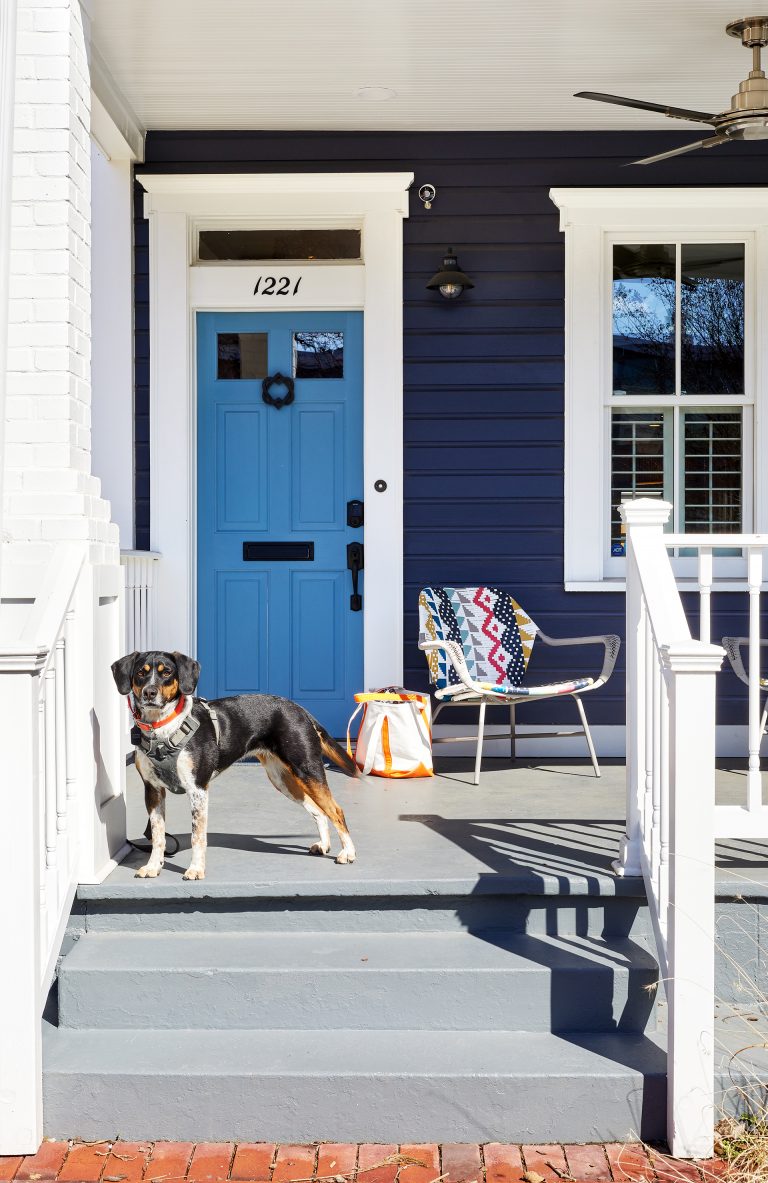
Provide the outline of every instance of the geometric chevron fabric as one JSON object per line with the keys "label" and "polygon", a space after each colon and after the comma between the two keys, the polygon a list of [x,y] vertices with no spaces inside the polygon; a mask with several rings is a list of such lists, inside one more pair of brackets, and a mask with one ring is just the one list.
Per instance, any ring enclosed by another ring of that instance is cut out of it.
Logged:
{"label": "geometric chevron fabric", "polygon": [[[426,587],[420,594],[420,640],[454,640],[461,644],[470,675],[476,681],[498,686],[503,684],[517,686],[523,680],[538,627],[509,594],[495,587],[480,586],[466,588]],[[439,650],[430,652],[430,679],[439,690],[461,682],[445,652]]]}
{"label": "geometric chevron fabric", "polygon": [[[462,588],[424,587],[419,595],[420,641],[450,640],[460,643],[470,677],[489,693],[532,698],[571,693],[591,685],[593,678],[580,678],[543,686],[522,687],[538,628],[521,606],[505,591],[488,585]],[[450,696],[464,686],[445,650],[436,649],[425,652],[428,663],[430,679],[441,696]]]}

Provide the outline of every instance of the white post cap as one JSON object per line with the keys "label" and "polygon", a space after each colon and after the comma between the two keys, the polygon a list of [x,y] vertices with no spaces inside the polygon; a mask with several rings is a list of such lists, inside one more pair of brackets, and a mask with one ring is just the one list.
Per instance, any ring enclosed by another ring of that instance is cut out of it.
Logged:
{"label": "white post cap", "polygon": [[643,497],[622,502],[619,507],[619,514],[628,527],[663,527],[668,521],[673,507],[671,503],[654,498],[644,498]]}

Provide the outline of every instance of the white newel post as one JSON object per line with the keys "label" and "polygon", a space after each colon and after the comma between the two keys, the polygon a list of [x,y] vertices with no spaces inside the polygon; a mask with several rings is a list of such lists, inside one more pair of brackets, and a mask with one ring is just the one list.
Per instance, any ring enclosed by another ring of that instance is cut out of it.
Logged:
{"label": "white newel post", "polygon": [[714,1097],[714,900],[715,882],[714,849],[715,761],[715,679],[725,655],[721,647],[694,642],[663,647],[662,656],[669,685],[670,715],[670,859],[668,938],[669,1053],[668,1058],[667,1131],[673,1155],[708,1159],[713,1154]]}
{"label": "white newel post", "polygon": [[39,816],[35,794],[38,788],[38,722],[39,676],[43,658],[38,652],[3,655],[0,659],[0,711],[5,735],[14,737],[4,754],[2,782],[5,790],[0,793],[0,882],[3,892],[3,967],[0,995],[0,1154],[35,1153],[42,1139],[41,996],[39,975],[41,930],[41,876]]}
{"label": "white newel post", "polygon": [[646,617],[635,553],[635,538],[661,538],[672,509],[671,504],[656,499],[641,498],[621,504],[620,513],[625,524],[627,541],[626,635],[626,832],[622,839],[619,858],[613,865],[618,876],[642,875],[642,827],[646,769],[645,751],[646,739],[646,700],[645,689],[650,671],[646,670]]}

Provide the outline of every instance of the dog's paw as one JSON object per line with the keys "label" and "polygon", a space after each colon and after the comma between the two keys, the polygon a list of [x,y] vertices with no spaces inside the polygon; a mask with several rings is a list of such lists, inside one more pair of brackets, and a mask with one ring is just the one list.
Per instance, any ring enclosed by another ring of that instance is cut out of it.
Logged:
{"label": "dog's paw", "polygon": [[135,877],[145,878],[146,877],[152,878],[158,876],[161,868],[153,867],[148,864],[137,869],[135,873]]}
{"label": "dog's paw", "polygon": [[335,861],[338,864],[348,864],[355,861],[355,854],[343,850],[336,856]]}
{"label": "dog's paw", "polygon": [[309,854],[316,856],[323,857],[329,852],[329,848],[325,848],[320,842],[315,842],[309,849]]}
{"label": "dog's paw", "polygon": [[205,875],[204,869],[196,869],[190,868],[183,874],[183,879],[188,881],[191,880],[200,880],[204,879]]}

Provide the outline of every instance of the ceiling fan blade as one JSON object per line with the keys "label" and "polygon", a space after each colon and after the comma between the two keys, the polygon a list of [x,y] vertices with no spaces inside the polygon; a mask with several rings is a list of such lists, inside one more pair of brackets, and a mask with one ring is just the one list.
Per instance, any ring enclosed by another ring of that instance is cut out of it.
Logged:
{"label": "ceiling fan blade", "polygon": [[648,165],[701,148],[708,148],[720,145],[739,137],[733,135],[727,136],[720,136],[716,135],[705,139],[693,142],[672,150],[628,163],[625,167],[636,165]]}
{"label": "ceiling fan blade", "polygon": [[716,115],[667,105],[660,104],[597,92],[584,91],[578,92],[573,96],[617,105],[657,112],[671,118],[675,118],[698,122],[711,123],[716,119]]}

